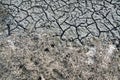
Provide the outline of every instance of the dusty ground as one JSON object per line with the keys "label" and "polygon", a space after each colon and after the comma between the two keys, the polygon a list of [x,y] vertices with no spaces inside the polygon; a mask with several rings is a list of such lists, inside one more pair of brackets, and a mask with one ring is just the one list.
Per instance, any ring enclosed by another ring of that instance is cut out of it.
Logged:
{"label": "dusty ground", "polygon": [[17,35],[13,35],[0,41],[0,80],[120,80],[120,53],[112,43],[110,42],[103,43],[102,39],[92,38],[86,43],[87,45],[80,46],[75,43],[63,42],[58,38],[46,33],[38,34],[39,33],[34,33],[30,35],[26,34],[21,36]]}

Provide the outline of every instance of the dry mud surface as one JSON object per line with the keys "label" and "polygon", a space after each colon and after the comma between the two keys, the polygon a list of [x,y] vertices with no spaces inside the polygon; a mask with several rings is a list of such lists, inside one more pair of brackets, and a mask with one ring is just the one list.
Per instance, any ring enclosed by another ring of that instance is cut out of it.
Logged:
{"label": "dry mud surface", "polygon": [[120,80],[120,0],[0,0],[0,80]]}
{"label": "dry mud surface", "polygon": [[38,34],[40,33],[33,33],[28,35],[28,34],[20,36],[18,35],[11,35],[11,36],[0,41],[0,80],[120,80],[120,51],[117,50],[116,46],[111,43],[110,41],[107,43],[103,43],[102,39],[92,38],[90,38],[87,44],[82,46],[78,45],[75,43],[63,42],[58,38],[46,33]]}

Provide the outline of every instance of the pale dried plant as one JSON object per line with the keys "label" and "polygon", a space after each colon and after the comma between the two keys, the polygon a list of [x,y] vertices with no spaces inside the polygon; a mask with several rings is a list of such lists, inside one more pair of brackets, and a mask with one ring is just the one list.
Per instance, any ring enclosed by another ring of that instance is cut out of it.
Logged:
{"label": "pale dried plant", "polygon": [[[59,38],[54,37],[50,34],[44,33],[39,34],[38,32],[36,35],[36,33],[29,36],[24,36],[20,37],[13,35],[3,41],[0,41],[0,44],[3,44],[4,46],[5,47],[1,47],[1,52],[0,56],[5,60],[7,65],[9,62],[9,66],[14,66],[10,69],[12,70],[12,75],[19,77],[22,79],[25,77],[28,78],[27,74],[32,76],[28,77],[31,78],[33,80],[38,80],[39,77],[44,80],[88,80],[91,78],[93,78],[95,80],[109,80],[114,79],[112,80],[117,80],[117,79],[119,75],[115,75],[115,77],[112,73],[119,73],[116,67],[116,71],[113,71],[114,69],[114,64],[115,62],[117,67],[118,66],[120,62],[120,60],[116,61],[116,62],[112,60],[112,56],[116,55],[115,54],[115,49],[114,45],[110,44],[108,44],[105,46],[103,46],[103,44],[100,39],[94,38],[93,40],[92,38],[90,43],[94,45],[95,46],[86,45],[87,47],[84,46],[74,47],[72,43],[68,46],[66,46],[66,43],[62,43]],[[27,70],[23,70],[19,69],[19,65],[22,65],[20,64],[24,64],[24,68]],[[14,62],[15,58],[19,59],[20,63],[18,62]],[[22,74],[22,73],[26,73],[27,75]],[[28,71],[29,73],[25,72]],[[34,36],[37,35],[36,37]],[[14,43],[14,48],[13,46]],[[119,53],[118,51],[118,53],[117,56]],[[107,77],[102,77],[105,76]],[[107,79],[110,78],[112,79]],[[52,43],[52,47],[51,45]]]}

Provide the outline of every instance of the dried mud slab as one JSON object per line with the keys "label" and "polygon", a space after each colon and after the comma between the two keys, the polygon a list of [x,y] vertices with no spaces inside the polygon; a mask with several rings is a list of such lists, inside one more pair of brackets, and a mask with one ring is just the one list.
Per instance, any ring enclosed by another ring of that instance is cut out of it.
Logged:
{"label": "dried mud slab", "polygon": [[85,44],[86,39],[88,39],[92,37],[99,37],[103,36],[106,41],[110,40],[117,39],[120,41],[120,4],[119,0],[74,0],[0,0],[0,24],[2,24],[0,27],[2,32],[0,32],[0,35],[4,36],[7,35],[7,36],[12,34],[14,33],[23,35],[23,32],[27,32],[29,33],[34,31],[37,32],[44,32],[44,31],[48,32],[52,32],[57,36],[59,36],[61,40],[66,41],[76,42],[79,44]]}

